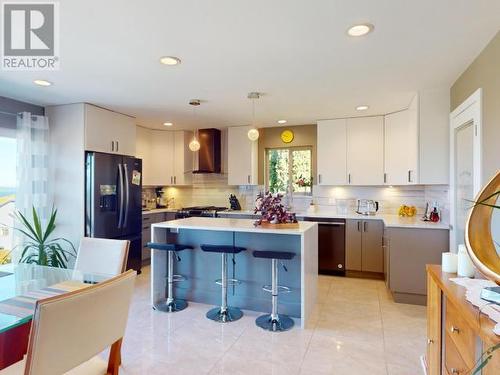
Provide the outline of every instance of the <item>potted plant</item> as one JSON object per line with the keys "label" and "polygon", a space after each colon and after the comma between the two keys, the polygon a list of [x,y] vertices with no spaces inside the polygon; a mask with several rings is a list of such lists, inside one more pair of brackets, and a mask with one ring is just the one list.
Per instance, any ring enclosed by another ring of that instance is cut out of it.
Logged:
{"label": "potted plant", "polygon": [[15,229],[26,237],[26,241],[21,245],[23,249],[21,255],[20,262],[61,268],[67,268],[69,258],[76,257],[76,250],[72,243],[66,239],[62,238],[50,238],[56,227],[57,210],[52,208],[48,222],[45,228],[42,228],[40,217],[35,208],[33,206],[32,211],[32,222],[29,221],[27,217],[18,211],[14,213],[14,217],[19,221],[22,227]]}
{"label": "potted plant", "polygon": [[289,213],[281,202],[283,196],[279,193],[275,195],[269,192],[263,193],[262,192],[258,194],[256,201],[256,206],[254,212],[256,213],[260,212],[261,216],[254,224],[256,226],[261,226],[277,228],[298,228],[299,226],[295,213]]}

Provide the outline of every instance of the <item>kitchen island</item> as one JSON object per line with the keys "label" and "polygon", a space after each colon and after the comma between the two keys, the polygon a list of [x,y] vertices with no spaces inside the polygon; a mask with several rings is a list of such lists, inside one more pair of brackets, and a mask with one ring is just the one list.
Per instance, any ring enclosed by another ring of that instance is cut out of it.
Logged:
{"label": "kitchen island", "polygon": [[[234,256],[234,263],[230,257],[228,271],[230,277],[238,279],[242,282],[239,286],[229,288],[229,304],[242,309],[270,313],[271,303],[271,295],[262,290],[262,286],[271,283],[271,260],[254,258],[252,254],[253,250],[268,250],[292,252],[296,254],[294,259],[285,262],[287,272],[281,267],[279,271],[279,283],[291,288],[292,292],[280,295],[279,302],[280,312],[300,319],[302,328],[309,326],[309,319],[316,302],[318,269],[318,227],[316,223],[308,222],[300,222],[297,229],[273,229],[253,226],[254,220],[244,219],[210,218],[194,217],[153,224],[151,228],[152,241],[191,245],[194,249],[180,252],[181,261],[175,262],[175,273],[187,276],[187,281],[176,283],[174,292],[177,298],[213,305],[220,305],[220,286],[213,281],[220,278],[221,272],[220,257],[216,254],[203,252],[200,248],[200,244],[225,245],[232,245],[244,247],[248,250]],[[167,253],[160,250],[153,250],[151,266],[151,300],[152,306],[165,297],[167,266]]]}

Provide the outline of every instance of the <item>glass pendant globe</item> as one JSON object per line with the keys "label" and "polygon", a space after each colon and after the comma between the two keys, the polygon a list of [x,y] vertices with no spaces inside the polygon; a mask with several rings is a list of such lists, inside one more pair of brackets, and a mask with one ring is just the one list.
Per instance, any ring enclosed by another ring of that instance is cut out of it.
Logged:
{"label": "glass pendant globe", "polygon": [[193,139],[189,144],[189,149],[194,152],[198,151],[200,148],[200,144],[197,139]]}
{"label": "glass pendant globe", "polygon": [[252,141],[254,141],[258,140],[259,136],[259,132],[258,130],[254,128],[255,129],[250,129],[247,134],[248,138]]}

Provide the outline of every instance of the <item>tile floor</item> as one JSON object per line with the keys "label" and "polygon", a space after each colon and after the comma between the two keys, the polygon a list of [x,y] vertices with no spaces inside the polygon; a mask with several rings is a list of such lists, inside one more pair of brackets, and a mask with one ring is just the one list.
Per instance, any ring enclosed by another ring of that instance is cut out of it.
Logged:
{"label": "tile floor", "polygon": [[424,307],[394,303],[381,281],[321,276],[319,280],[319,298],[314,318],[313,328],[306,330],[297,329],[277,334],[263,331],[253,324],[257,313],[249,312],[239,321],[223,325],[205,319],[204,314],[210,306],[191,303],[188,309],[176,314],[166,314],[152,310],[149,304],[149,269],[147,268],[138,278],[128,326],[122,350],[123,360],[122,375],[141,374],[155,375],[160,374],[208,374],[212,375],[227,374],[289,375],[300,374],[352,374],[417,375],[422,374],[419,357],[425,350],[425,339],[426,323]]}

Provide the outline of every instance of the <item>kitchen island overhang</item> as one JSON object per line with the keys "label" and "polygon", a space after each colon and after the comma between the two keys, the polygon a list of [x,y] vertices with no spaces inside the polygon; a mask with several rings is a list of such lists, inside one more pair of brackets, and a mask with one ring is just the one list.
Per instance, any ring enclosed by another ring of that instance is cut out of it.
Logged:
{"label": "kitchen island overhang", "polygon": [[[220,278],[221,264],[219,256],[201,251],[200,244],[241,246],[248,250],[229,258],[229,276],[240,280],[242,284],[229,288],[229,304],[246,310],[270,313],[271,295],[263,290],[261,286],[271,284],[271,260],[253,258],[252,251],[259,250],[288,251],[295,253],[295,258],[285,262],[288,273],[282,267],[279,272],[279,283],[291,288],[292,292],[279,296],[279,312],[301,319],[301,327],[309,327],[311,314],[316,304],[318,269],[318,228],[315,222],[299,222],[298,228],[290,229],[282,229],[255,227],[253,220],[239,219],[190,217],[182,219],[153,224],[151,228],[152,242],[175,243],[193,246],[193,250],[184,251],[180,253],[181,260],[175,262],[175,273],[188,277],[186,281],[175,284],[175,296],[188,301],[204,303],[216,306],[220,304],[220,286],[213,281]],[[151,305],[165,298],[167,267],[167,252],[159,250],[152,250],[151,263]]]}

